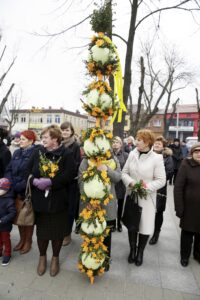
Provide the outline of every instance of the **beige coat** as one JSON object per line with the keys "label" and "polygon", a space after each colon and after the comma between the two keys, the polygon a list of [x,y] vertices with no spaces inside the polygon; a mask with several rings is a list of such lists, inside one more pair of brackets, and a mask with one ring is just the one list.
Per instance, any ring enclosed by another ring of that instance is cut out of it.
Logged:
{"label": "beige coat", "polygon": [[142,213],[139,230],[140,234],[151,235],[154,230],[154,225],[156,209],[156,191],[165,185],[166,181],[165,166],[164,168],[163,156],[156,153],[152,149],[146,154],[141,154],[139,157],[139,152],[136,148],[130,153],[122,172],[122,179],[126,187],[126,195],[130,194],[131,190],[128,185],[132,182],[137,182],[143,180],[146,184],[149,192],[146,200],[139,198],[139,205],[143,208]]}

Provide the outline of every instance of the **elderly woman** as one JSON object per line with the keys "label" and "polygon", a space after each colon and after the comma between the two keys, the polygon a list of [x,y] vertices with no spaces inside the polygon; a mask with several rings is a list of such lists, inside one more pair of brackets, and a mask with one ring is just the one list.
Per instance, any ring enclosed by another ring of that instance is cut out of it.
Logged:
{"label": "elderly woman", "polygon": [[[125,193],[126,189],[121,179],[115,186],[115,189],[118,203],[117,214],[117,228],[118,232],[121,232],[122,230],[121,219],[123,206]],[[113,152],[114,154],[117,158],[120,164],[120,166],[121,170],[122,170],[128,157],[128,152],[127,154],[124,150],[123,152],[123,144],[121,138],[117,136],[116,135],[113,139],[112,146]]]}
{"label": "elderly woman", "polygon": [[[16,200],[16,207],[20,207],[22,206],[25,195],[26,184],[28,175],[28,163],[31,156],[35,148],[34,144],[36,139],[36,135],[34,131],[29,130],[21,131],[20,138],[20,148],[15,151],[11,160],[6,170],[5,177],[9,179],[12,185],[12,189],[13,189]],[[18,244],[14,247],[13,251],[20,251],[20,254],[24,254],[30,251],[32,243],[32,238],[34,226],[18,226],[19,233],[20,237]]]}
{"label": "elderly woman", "polygon": [[177,175],[175,184],[174,189],[174,194],[175,208],[176,214],[180,219],[181,235],[180,250],[180,254],[181,258],[180,262],[183,267],[188,266],[193,240],[194,237],[193,255],[194,259],[200,263],[200,220],[199,216],[200,208],[200,196],[199,198],[200,190],[200,141],[192,146],[191,150],[191,158],[185,158],[182,162]]}
{"label": "elderly woman", "polygon": [[68,216],[68,188],[75,175],[75,164],[73,158],[72,152],[67,149],[61,144],[62,138],[62,133],[59,127],[55,125],[51,125],[51,126],[44,128],[41,134],[43,146],[38,147],[32,155],[29,165],[29,173],[33,175],[31,180],[32,184],[32,198],[33,206],[36,216],[36,229],[37,241],[40,254],[39,263],[37,268],[37,272],[40,276],[44,274],[46,270],[47,262],[46,252],[48,247],[49,242],[51,239],[53,254],[50,269],[50,276],[56,276],[59,271],[59,255],[63,240],[67,233],[66,221]]}
{"label": "elderly woman", "polygon": [[163,157],[153,151],[153,146],[155,139],[154,135],[151,131],[146,129],[142,129],[137,132],[136,139],[136,148],[130,153],[125,165],[122,171],[122,179],[126,187],[126,191],[127,195],[131,193],[131,189],[133,188],[135,184],[142,180],[146,185],[147,190],[148,194],[146,199],[139,197],[139,204],[142,208],[142,213],[140,222],[139,227],[139,232],[132,231],[128,231],[129,242],[130,246],[130,253],[128,257],[128,263],[135,263],[137,267],[143,264],[143,253],[149,237],[154,231],[154,225],[156,209],[156,191],[165,185],[166,181],[165,168],[164,169]]}

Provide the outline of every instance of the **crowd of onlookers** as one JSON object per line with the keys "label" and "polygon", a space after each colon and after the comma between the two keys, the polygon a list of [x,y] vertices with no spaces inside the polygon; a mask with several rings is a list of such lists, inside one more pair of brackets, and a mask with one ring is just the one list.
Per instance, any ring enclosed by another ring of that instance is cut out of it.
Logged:
{"label": "crowd of onlookers", "polygon": [[[52,248],[52,256],[50,268],[50,276],[56,276],[59,271],[59,254],[62,246],[70,245],[73,225],[75,224],[75,232],[79,234],[80,226],[77,222],[80,210],[85,206],[80,199],[80,194],[83,189],[82,174],[89,166],[87,158],[84,154],[83,146],[80,139],[76,136],[72,124],[65,121],[60,127],[53,125],[47,127],[42,130],[39,138],[33,130],[26,130],[16,133],[10,142],[6,129],[0,128],[0,254],[3,266],[9,265],[12,253],[10,233],[18,213],[18,209],[25,199],[25,192],[28,178],[30,178],[33,208],[35,213],[35,225],[29,226],[18,226],[19,234],[19,243],[12,249],[23,255],[31,250],[33,230],[35,226],[39,253],[39,260],[37,270],[38,275],[43,275],[47,267],[47,250],[50,240]],[[180,219],[181,234],[180,259],[182,267],[188,265],[193,242],[193,256],[200,264],[200,200],[199,196],[200,190],[200,143],[195,143],[189,151],[185,142],[176,138],[172,141],[168,141],[162,136],[156,137],[151,130],[142,129],[137,132],[135,139],[131,136],[123,140],[119,137],[115,136],[112,141],[112,158],[116,164],[110,164],[109,160],[97,166],[98,170],[107,172],[111,182],[111,192],[114,198],[106,207],[108,225],[111,229],[104,242],[108,250],[108,257],[111,257],[111,247],[112,233],[116,231],[121,232],[123,228],[121,222],[125,200],[136,183],[142,180],[145,184],[148,194],[147,199],[139,198],[139,205],[143,208],[138,232],[128,229],[128,236],[130,251],[128,258],[128,262],[137,266],[142,265],[144,250],[148,241],[150,245],[157,244],[162,227],[167,198],[167,183],[174,186],[175,213]],[[53,168],[50,173],[46,174],[46,166],[50,162]],[[110,270],[108,265],[106,271]]]}

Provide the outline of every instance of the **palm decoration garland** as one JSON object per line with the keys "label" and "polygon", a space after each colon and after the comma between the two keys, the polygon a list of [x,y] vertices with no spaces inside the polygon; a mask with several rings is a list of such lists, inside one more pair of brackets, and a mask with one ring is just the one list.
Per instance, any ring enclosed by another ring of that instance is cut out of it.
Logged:
{"label": "palm decoration garland", "polygon": [[[96,118],[96,126],[87,130],[82,133],[82,138],[84,142],[84,151],[88,160],[88,169],[82,173],[83,189],[81,196],[81,200],[85,205],[79,216],[79,221],[81,225],[80,233],[83,240],[79,257],[78,267],[81,272],[86,274],[93,284],[95,276],[101,275],[105,272],[106,264],[109,264],[109,259],[107,254],[108,250],[104,243],[104,239],[109,233],[109,229],[106,222],[106,212],[105,207],[114,198],[110,191],[110,179],[106,171],[99,171],[97,167],[103,163],[109,163],[109,167],[116,168],[116,164],[111,157],[111,145],[112,133],[105,130],[103,125],[108,118],[115,118],[118,112],[118,121],[120,121],[120,111],[125,110],[122,97],[122,78],[119,58],[114,44],[104,33],[100,32],[93,36],[89,45],[89,53],[87,61],[85,62],[88,73],[93,79],[86,89],[83,93],[83,107],[88,114]],[[115,87],[114,92],[109,84],[109,76],[114,76]]]}

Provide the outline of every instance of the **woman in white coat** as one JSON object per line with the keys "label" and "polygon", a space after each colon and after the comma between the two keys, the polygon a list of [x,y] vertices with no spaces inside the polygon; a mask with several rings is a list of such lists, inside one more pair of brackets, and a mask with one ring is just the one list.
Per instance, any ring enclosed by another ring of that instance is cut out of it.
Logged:
{"label": "woman in white coat", "polygon": [[146,199],[142,198],[139,198],[139,204],[142,208],[142,213],[139,228],[139,232],[129,231],[128,232],[130,248],[130,253],[128,259],[128,263],[134,263],[138,266],[142,265],[143,261],[143,253],[149,237],[154,231],[154,225],[156,209],[156,191],[165,185],[166,181],[166,177],[163,159],[163,157],[153,151],[153,146],[155,139],[155,137],[152,131],[146,129],[142,129],[137,132],[136,139],[136,148],[130,153],[125,165],[122,171],[122,179],[126,187],[126,195],[130,194],[132,188],[135,184],[141,180],[146,184],[148,195]]}

